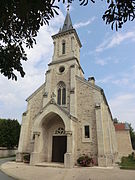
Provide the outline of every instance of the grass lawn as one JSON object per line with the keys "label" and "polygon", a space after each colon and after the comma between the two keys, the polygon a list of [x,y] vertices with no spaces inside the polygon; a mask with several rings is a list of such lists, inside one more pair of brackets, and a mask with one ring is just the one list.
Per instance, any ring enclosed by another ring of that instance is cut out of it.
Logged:
{"label": "grass lawn", "polygon": [[119,165],[120,165],[120,169],[128,169],[135,170],[135,157],[131,155],[127,156],[129,157],[122,157],[121,162]]}

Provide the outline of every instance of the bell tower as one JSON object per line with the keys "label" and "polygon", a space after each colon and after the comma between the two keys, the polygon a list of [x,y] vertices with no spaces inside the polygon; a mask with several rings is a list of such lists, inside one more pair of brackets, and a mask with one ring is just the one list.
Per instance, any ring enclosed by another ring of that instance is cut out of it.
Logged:
{"label": "bell tower", "polygon": [[51,63],[47,65],[50,67],[46,73],[46,78],[45,97],[43,101],[43,106],[44,106],[49,102],[51,98],[53,98],[57,104],[63,108],[76,118],[77,107],[76,106],[76,94],[77,96],[76,89],[76,76],[78,76],[83,78],[84,74],[82,69],[80,65],[80,49],[82,45],[81,44],[80,40],[76,31],[73,27],[69,12],[67,10],[67,14],[62,28],[60,28],[59,32],[56,34],[52,36],[53,41],[54,45],[54,51]]}
{"label": "bell tower", "polygon": [[60,61],[65,60],[70,58],[76,58],[79,64],[80,62],[80,50],[81,46],[82,46],[76,31],[73,27],[69,12],[68,10],[67,13],[64,23],[64,24],[62,28],[60,28],[59,32],[55,35],[52,36],[53,41],[54,45],[54,51],[53,55],[52,62],[62,60]]}

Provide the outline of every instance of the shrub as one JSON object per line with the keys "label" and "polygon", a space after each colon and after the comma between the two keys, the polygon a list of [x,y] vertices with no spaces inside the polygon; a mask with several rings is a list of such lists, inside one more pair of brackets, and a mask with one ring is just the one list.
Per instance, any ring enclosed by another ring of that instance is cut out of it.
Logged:
{"label": "shrub", "polygon": [[135,161],[135,156],[133,151],[132,153],[128,155],[128,159]]}
{"label": "shrub", "polygon": [[83,155],[81,156],[77,159],[77,163],[81,166],[86,167],[91,165],[91,167],[94,163],[93,159],[87,155]]}
{"label": "shrub", "polygon": [[121,159],[121,163],[119,164],[121,169],[135,169],[135,158],[134,153],[130,154],[129,153],[128,157],[122,157]]}

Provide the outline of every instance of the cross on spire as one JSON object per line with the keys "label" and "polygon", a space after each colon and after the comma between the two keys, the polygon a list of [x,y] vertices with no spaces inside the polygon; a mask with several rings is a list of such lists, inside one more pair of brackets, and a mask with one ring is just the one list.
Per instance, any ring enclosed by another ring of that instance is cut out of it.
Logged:
{"label": "cross on spire", "polygon": [[69,12],[69,8],[70,6],[69,1],[67,7],[67,12]]}

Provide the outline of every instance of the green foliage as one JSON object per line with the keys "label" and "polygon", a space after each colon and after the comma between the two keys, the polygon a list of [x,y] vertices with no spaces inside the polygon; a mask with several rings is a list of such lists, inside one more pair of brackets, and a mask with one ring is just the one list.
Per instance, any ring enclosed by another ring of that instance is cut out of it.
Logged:
{"label": "green foliage", "polygon": [[20,125],[17,120],[5,119],[0,119],[0,147],[8,147],[6,148],[11,149],[18,146],[20,131]]}
{"label": "green foliage", "polygon": [[86,167],[94,164],[94,162],[92,158],[87,155],[83,154],[85,155],[80,156],[77,160],[77,163],[81,166],[82,166]]}
{"label": "green foliage", "polygon": [[130,132],[131,141],[132,145],[132,147],[135,151],[135,133],[132,127],[131,128],[131,124],[129,124]]}
{"label": "green foliage", "polygon": [[[106,24],[110,24],[113,31],[114,24],[117,31],[119,29],[117,28],[122,28],[123,24],[127,22],[128,21],[133,21],[135,18],[135,0],[106,0],[107,5],[108,3],[108,7],[107,9],[102,17]],[[90,2],[94,3],[97,1],[95,0],[79,0],[80,4],[81,5],[85,6]],[[75,0],[67,0],[68,3],[71,3]],[[62,0],[65,4],[66,0]]]}
{"label": "green foliage", "polygon": [[[27,56],[24,49],[25,45],[28,48],[32,48],[36,42],[35,38],[37,35],[41,26],[45,24],[49,24],[49,20],[59,13],[56,11],[59,7],[54,5],[56,0],[37,0],[39,1],[33,0],[0,0],[0,58],[0,73],[7,77],[8,79],[12,79],[17,80],[17,77],[15,73],[17,71],[20,73],[21,77],[24,77],[25,73],[22,66],[22,61],[27,61]],[[114,23],[117,31],[125,22],[134,20],[135,16],[135,0],[107,0],[108,8],[103,15],[103,19],[106,23],[111,25],[113,30]],[[90,2],[88,1],[95,3],[95,0],[78,0],[81,6],[85,6]],[[62,1],[62,3],[72,3],[74,0],[58,0],[59,4]]]}
{"label": "green foliage", "polygon": [[134,169],[135,171],[135,157],[134,152],[127,157],[122,157],[121,159],[121,163],[119,164],[121,169]]}
{"label": "green foliage", "polygon": [[24,77],[25,73],[22,66],[21,60],[26,61],[27,59],[26,54],[24,50],[24,45],[29,48],[32,48],[34,43],[36,43],[35,38],[40,28],[44,24],[48,24],[50,19],[55,16],[53,15],[58,13],[56,11],[57,7],[55,6],[54,5],[54,1],[49,0],[28,0],[30,1],[24,0],[1,0],[0,3],[0,57],[0,72],[9,79],[11,78],[17,80],[17,76],[15,75],[14,70],[19,72],[21,75],[21,77]]}
{"label": "green foliage", "polygon": [[115,23],[115,27],[117,31],[119,27],[120,28],[121,28],[123,24],[127,22],[128,21],[133,21],[135,17],[135,1],[133,0],[107,0],[107,3],[109,3],[108,9],[105,12],[103,16],[103,20],[107,21],[106,22],[106,24],[111,24],[111,25],[112,30]]}
{"label": "green foliage", "polygon": [[121,166],[120,169],[133,170],[135,170],[135,165],[131,166]]}

